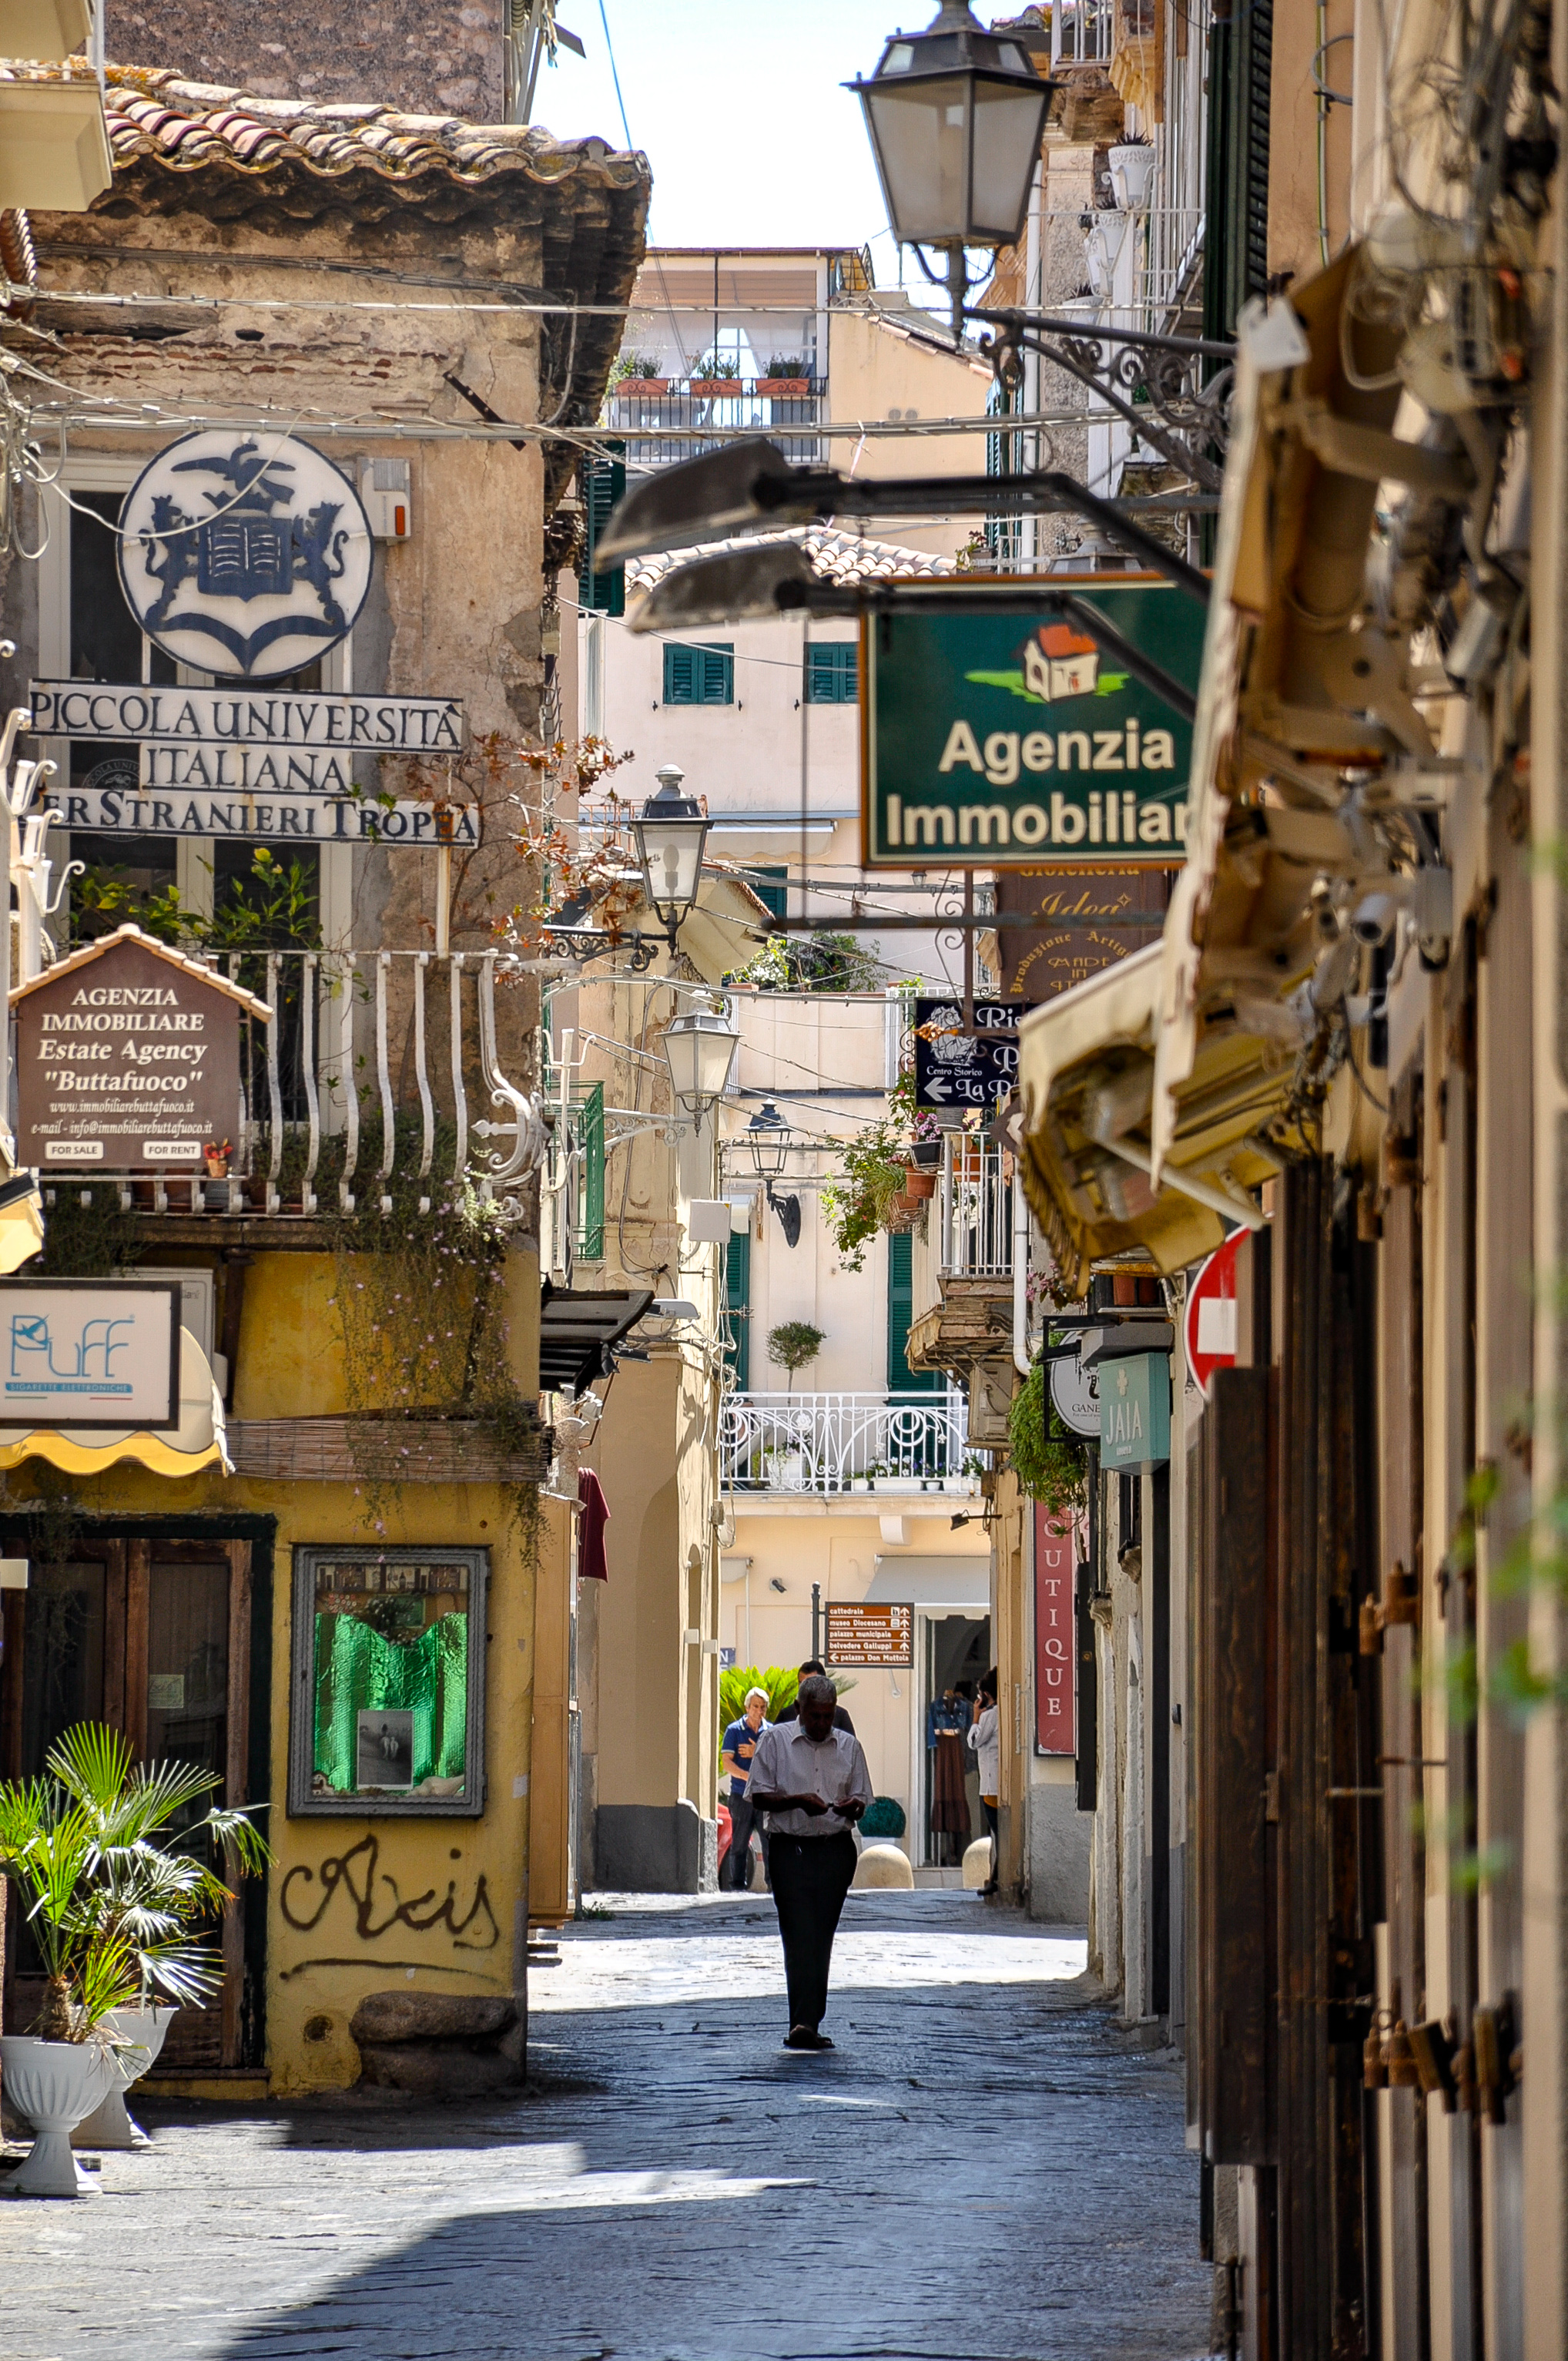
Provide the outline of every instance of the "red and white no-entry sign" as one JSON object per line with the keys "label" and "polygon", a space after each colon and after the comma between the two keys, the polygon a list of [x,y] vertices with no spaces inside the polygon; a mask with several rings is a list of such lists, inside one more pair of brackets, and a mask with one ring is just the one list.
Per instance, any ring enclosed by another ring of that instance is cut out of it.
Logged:
{"label": "red and white no-entry sign", "polygon": [[1240,1227],[1204,1262],[1188,1293],[1184,1323],[1184,1339],[1188,1366],[1193,1380],[1206,1399],[1212,1375],[1215,1369],[1234,1367],[1237,1345],[1236,1260],[1252,1232]]}

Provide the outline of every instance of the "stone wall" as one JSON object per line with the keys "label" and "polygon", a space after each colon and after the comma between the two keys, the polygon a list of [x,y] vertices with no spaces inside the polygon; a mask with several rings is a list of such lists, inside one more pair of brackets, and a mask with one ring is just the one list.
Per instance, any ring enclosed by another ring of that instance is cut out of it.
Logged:
{"label": "stone wall", "polygon": [[499,124],[504,117],[504,0],[380,1],[357,9],[301,9],[280,0],[106,0],[106,49],[110,58],[137,65],[166,68],[217,84],[236,85],[263,97],[306,97],[323,104],[379,102],[410,112]]}

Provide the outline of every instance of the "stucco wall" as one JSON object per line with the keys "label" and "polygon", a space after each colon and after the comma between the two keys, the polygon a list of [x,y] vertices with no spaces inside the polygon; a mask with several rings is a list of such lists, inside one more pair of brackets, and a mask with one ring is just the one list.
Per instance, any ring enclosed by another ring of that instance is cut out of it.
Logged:
{"label": "stucco wall", "polygon": [[504,80],[501,0],[425,0],[417,9],[400,0],[354,10],[301,9],[275,0],[162,0],[153,8],[141,0],[106,0],[106,51],[116,60],[174,69],[193,79],[242,86],[259,96],[310,96],[323,103],[379,101],[412,113],[464,115],[481,122],[502,120]]}

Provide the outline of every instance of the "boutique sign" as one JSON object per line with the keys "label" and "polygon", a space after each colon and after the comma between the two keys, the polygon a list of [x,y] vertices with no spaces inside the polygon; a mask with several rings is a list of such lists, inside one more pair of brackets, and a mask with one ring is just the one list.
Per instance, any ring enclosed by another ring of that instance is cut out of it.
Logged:
{"label": "boutique sign", "polygon": [[[862,818],[865,865],[1005,868],[1150,862],[1174,867],[1183,860],[1192,725],[1111,661],[1072,623],[968,610],[956,600],[952,608],[881,613],[863,626]],[[1070,586],[1177,680],[1195,688],[1201,659],[1204,611],[1177,588],[1151,582],[1114,585],[1094,577]]]}

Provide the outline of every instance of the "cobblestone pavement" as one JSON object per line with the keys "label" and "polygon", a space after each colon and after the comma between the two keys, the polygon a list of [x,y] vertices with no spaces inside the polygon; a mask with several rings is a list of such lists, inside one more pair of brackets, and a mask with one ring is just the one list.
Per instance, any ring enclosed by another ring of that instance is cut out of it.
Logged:
{"label": "cobblestone pavement", "polygon": [[1198,2165],[1183,2146],[1179,2060],[1135,2048],[1082,1981],[1083,1945],[960,1894],[852,1894],[836,1951],[831,2055],[783,2052],[783,1975],[767,1897],[677,1902],[631,1897],[564,1932],[561,1965],[533,1977],[535,2092],[505,2103],[433,2109],[359,2098],[242,2110],[148,2102],[152,2152],[104,2158],[102,2196],[80,2204],[0,2204],[0,2349],[10,2361],[425,2361],[457,2355],[481,2361],[1181,2361],[1206,2349],[1209,2273],[1197,2258]]}

